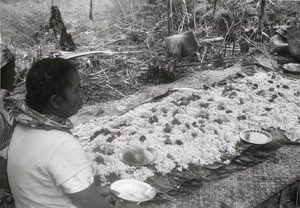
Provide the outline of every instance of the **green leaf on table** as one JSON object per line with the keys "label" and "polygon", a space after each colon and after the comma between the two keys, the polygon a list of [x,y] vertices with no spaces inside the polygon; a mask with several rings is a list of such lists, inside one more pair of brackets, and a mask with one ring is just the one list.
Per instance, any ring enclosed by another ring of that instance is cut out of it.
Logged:
{"label": "green leaf on table", "polygon": [[224,172],[222,173],[220,172],[215,171],[208,175],[208,178],[213,179],[220,179],[228,177],[233,173],[229,172]]}
{"label": "green leaf on table", "polygon": [[221,208],[231,208],[231,207],[227,205],[227,204],[222,201],[220,207]]}
{"label": "green leaf on table", "polygon": [[203,180],[208,179],[205,177],[209,174],[210,174],[211,171],[201,166],[193,164],[189,164],[189,168],[188,169],[196,175],[197,175],[197,178],[200,179],[205,179]]}
{"label": "green leaf on table", "polygon": [[274,130],[270,132],[270,133],[275,141],[280,143],[281,144],[288,144],[290,142],[289,138],[288,140],[284,134],[285,131],[281,130]]}
{"label": "green leaf on table", "polygon": [[210,164],[212,165],[206,165],[202,167],[209,169],[210,170],[215,170],[225,166],[225,164]]}
{"label": "green leaf on table", "polygon": [[153,177],[146,179],[146,183],[148,183],[152,185],[156,190],[157,193],[166,193],[172,190],[178,189],[177,185],[172,183],[173,182],[169,181],[167,177],[161,176],[153,176]]}
{"label": "green leaf on table", "polygon": [[283,145],[278,142],[274,140],[273,139],[270,143],[263,145],[262,145],[261,149],[269,150],[273,150],[278,149],[283,146]]}
{"label": "green leaf on table", "polygon": [[119,175],[116,173],[111,173],[106,177],[109,182],[112,183],[116,181],[121,179],[120,175]]}

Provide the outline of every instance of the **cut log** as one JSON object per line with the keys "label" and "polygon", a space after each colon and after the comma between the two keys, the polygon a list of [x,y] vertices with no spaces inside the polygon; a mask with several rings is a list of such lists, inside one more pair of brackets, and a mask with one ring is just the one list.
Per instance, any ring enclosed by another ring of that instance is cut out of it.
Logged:
{"label": "cut log", "polygon": [[70,51],[74,51],[76,48],[75,44],[70,34],[67,33],[66,28],[64,24],[62,19],[61,14],[57,6],[51,6],[51,16],[49,21],[49,25],[50,27],[53,31],[55,38],[59,44],[62,50]]}
{"label": "cut log", "polygon": [[183,57],[194,54],[198,51],[199,46],[196,40],[192,31],[188,31],[180,34],[176,34],[165,38],[164,43],[165,46],[170,50],[172,54],[178,56]]}

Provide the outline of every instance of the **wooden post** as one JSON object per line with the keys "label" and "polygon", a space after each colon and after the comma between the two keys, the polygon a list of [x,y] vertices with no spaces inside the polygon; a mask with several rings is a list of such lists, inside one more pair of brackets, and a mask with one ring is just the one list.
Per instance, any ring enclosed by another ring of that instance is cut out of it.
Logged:
{"label": "wooden post", "polygon": [[90,5],[89,18],[91,20],[94,22],[92,10],[93,4],[93,2],[94,1],[90,0]]}

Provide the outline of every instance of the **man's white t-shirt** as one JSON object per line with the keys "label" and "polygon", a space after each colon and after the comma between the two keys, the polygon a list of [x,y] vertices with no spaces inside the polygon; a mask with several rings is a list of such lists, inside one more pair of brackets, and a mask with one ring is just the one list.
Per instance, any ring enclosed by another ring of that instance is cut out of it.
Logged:
{"label": "man's white t-shirt", "polygon": [[7,168],[9,181],[13,197],[14,197],[16,208],[22,208],[49,207],[53,208],[60,207],[75,207],[66,193],[75,193],[83,190],[93,183],[93,174],[87,156],[82,147],[75,137],[66,132],[58,130],[51,130],[49,131],[33,128],[18,124],[14,131],[8,152],[8,166]]}

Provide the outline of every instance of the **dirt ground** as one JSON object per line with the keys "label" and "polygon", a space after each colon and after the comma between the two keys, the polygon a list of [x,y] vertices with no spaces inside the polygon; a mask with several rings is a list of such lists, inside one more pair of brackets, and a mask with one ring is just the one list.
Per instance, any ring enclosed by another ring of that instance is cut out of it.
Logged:
{"label": "dirt ground", "polygon": [[[275,194],[275,195],[264,202],[260,205],[255,208],[297,208],[296,203],[297,189],[300,188],[300,180],[297,180],[292,184],[288,186],[279,192]],[[300,194],[300,189],[298,192],[298,197]]]}

